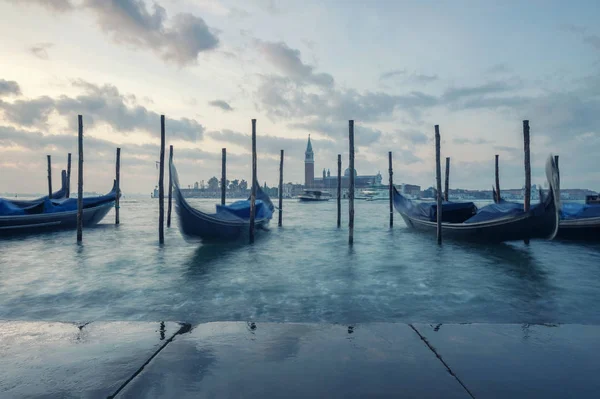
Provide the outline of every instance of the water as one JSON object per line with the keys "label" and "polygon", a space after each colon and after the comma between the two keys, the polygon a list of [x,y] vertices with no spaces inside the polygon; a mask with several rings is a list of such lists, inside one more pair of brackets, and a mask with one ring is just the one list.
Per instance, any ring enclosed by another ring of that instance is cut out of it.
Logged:
{"label": "water", "polygon": [[[347,202],[343,203],[344,228],[336,229],[335,201],[308,204],[285,200],[284,227],[279,229],[274,222],[269,232],[259,232],[255,244],[204,245],[185,241],[179,233],[175,213],[173,227],[166,230],[164,247],[158,245],[156,200],[142,199],[135,201],[121,201],[121,226],[115,227],[112,211],[98,228],[84,230],[84,246],[75,245],[75,231],[0,241],[0,319],[88,322],[98,320],[178,320],[192,322],[243,320],[287,322],[327,322],[352,323],[377,321],[410,322],[575,323],[600,324],[600,244],[533,241],[529,246],[519,243],[485,246],[445,241],[442,247],[435,246],[435,237],[408,230],[397,213],[394,228],[388,229],[388,202],[356,202],[355,245],[350,249],[347,244]],[[213,209],[214,200],[191,200],[201,209]]]}

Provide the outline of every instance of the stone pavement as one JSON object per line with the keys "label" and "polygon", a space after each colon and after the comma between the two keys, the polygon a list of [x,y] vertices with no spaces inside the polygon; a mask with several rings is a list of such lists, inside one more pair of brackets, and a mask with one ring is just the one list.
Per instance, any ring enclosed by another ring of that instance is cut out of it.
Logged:
{"label": "stone pavement", "polygon": [[139,398],[204,398],[350,397],[467,398],[534,398],[597,397],[600,390],[600,326],[572,325],[545,326],[541,325],[452,324],[448,325],[373,323],[350,326],[318,324],[220,322],[201,324],[192,328],[186,323],[96,322],[81,326],[69,323],[0,321],[0,398],[42,397],[47,398]]}

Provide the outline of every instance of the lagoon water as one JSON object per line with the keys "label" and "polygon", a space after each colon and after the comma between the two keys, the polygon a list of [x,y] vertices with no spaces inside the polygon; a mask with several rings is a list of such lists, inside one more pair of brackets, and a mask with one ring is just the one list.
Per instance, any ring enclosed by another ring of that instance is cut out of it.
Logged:
{"label": "lagoon water", "polygon": [[[343,202],[343,228],[336,229],[335,201],[320,203],[299,203],[290,199],[284,202],[284,227],[278,228],[275,221],[268,232],[259,232],[253,247],[243,242],[224,245],[205,245],[184,240],[177,227],[177,216],[173,211],[173,226],[166,230],[164,247],[158,245],[157,221],[158,205],[156,199],[121,200],[121,226],[114,226],[114,213],[110,213],[100,226],[84,231],[84,245],[75,245],[75,231],[0,240],[0,319],[87,322],[101,320],[179,320],[193,323],[236,320],[247,321],[356,323],[377,321],[402,322],[580,323],[600,324],[600,244],[534,241],[528,246],[520,242],[489,246],[447,241],[440,247],[435,245],[435,237],[410,231],[397,213],[393,230],[388,227],[388,202],[356,202],[355,243],[351,249],[347,244],[347,201]],[[194,205],[205,210],[213,209],[215,200],[190,200]]]}

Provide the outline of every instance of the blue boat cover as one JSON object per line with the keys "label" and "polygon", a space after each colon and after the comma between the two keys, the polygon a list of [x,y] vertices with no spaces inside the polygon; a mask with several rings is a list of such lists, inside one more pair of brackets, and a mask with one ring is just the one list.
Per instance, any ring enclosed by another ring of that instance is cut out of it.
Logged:
{"label": "blue boat cover", "polygon": [[524,213],[523,204],[514,203],[510,202],[500,202],[502,203],[491,204],[483,207],[478,210],[477,214],[468,219],[463,223],[474,223],[488,221],[505,217],[518,216]]}
{"label": "blue boat cover", "polygon": [[[31,203],[26,206],[19,206],[12,202],[12,201],[0,198],[0,216],[9,216],[53,213],[74,211],[78,210],[77,199],[73,198],[58,200],[51,200],[46,197],[36,202]],[[116,200],[115,199],[115,192],[113,191],[105,195],[101,196],[83,198],[83,207],[87,208],[96,206]]]}
{"label": "blue boat cover", "polygon": [[[444,222],[455,223],[459,223],[472,216],[477,210],[477,208],[473,202],[442,202],[442,218]],[[437,220],[437,204],[433,202],[423,202],[419,203],[407,200],[404,203],[405,210],[408,215],[417,218],[434,222]]]}
{"label": "blue boat cover", "polygon": [[[233,215],[241,219],[248,220],[250,217],[250,200],[242,200],[226,205],[216,205],[217,212],[217,216],[223,216],[227,218],[227,214]],[[266,206],[264,202],[260,200],[255,200],[255,211],[256,209],[255,218],[260,219],[266,218],[268,219],[272,217],[272,211],[270,207]]]}
{"label": "blue boat cover", "polygon": [[563,203],[561,208],[560,215],[561,219],[566,220],[582,219],[589,218],[600,217],[600,204],[591,204],[569,203]]}

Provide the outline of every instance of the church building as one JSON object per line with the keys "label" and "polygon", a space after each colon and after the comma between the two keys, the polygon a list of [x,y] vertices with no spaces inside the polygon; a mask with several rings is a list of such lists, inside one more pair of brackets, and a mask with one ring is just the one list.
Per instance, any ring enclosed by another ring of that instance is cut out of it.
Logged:
{"label": "church building", "polygon": [[[305,189],[337,189],[337,175],[331,176],[330,170],[323,169],[322,178],[315,178],[314,173],[314,154],[309,134],[307,146],[305,153]],[[381,185],[382,181],[382,177],[379,172],[375,175],[367,175],[359,176],[355,169],[354,171],[356,188],[367,188]],[[350,179],[350,169],[346,168],[341,179],[342,188],[348,188]]]}

